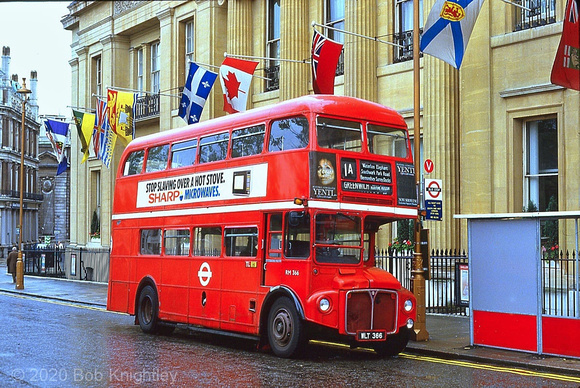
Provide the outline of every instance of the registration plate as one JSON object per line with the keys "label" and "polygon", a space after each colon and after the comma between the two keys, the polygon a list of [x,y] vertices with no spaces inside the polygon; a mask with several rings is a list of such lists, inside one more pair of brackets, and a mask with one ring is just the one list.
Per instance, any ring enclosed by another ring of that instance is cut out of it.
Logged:
{"label": "registration plate", "polygon": [[360,341],[385,341],[386,339],[386,330],[367,330],[363,331],[358,331],[357,334],[357,340]]}

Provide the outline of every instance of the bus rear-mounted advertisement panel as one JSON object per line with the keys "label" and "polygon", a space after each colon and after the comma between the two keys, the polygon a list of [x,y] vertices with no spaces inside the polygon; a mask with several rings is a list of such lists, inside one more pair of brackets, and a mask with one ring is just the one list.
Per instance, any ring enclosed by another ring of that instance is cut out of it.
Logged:
{"label": "bus rear-mounted advertisement panel", "polygon": [[266,197],[266,192],[268,169],[268,163],[204,172],[191,175],[184,175],[138,182],[137,199],[137,208],[173,205],[208,201],[227,200],[242,197]]}

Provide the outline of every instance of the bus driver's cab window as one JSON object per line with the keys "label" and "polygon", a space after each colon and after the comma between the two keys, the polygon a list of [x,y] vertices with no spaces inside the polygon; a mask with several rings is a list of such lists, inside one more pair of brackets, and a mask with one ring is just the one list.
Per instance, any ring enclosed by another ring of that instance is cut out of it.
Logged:
{"label": "bus driver's cab window", "polygon": [[308,258],[310,254],[310,221],[309,214],[304,211],[291,211],[286,216],[285,256],[288,258]]}

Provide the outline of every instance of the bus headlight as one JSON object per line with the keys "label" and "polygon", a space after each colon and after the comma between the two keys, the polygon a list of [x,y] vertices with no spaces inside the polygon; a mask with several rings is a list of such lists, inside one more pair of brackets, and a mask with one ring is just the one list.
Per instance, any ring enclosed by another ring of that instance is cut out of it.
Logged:
{"label": "bus headlight", "polygon": [[321,298],[319,302],[319,308],[321,312],[325,313],[329,311],[331,306],[330,303],[330,301],[326,298]]}
{"label": "bus headlight", "polygon": [[413,308],[413,303],[411,299],[407,299],[404,303],[404,309],[406,312],[410,312]]}
{"label": "bus headlight", "polygon": [[414,323],[413,319],[409,318],[406,325],[408,329],[412,329],[414,325]]}

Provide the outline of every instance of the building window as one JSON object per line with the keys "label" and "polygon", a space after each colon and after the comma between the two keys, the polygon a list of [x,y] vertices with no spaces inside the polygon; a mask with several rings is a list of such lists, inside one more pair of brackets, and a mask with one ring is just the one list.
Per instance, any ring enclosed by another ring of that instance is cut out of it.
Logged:
{"label": "building window", "polygon": [[522,0],[521,5],[530,9],[529,11],[518,7],[516,8],[515,25],[514,31],[517,31],[550,24],[556,22],[556,0]]}
{"label": "building window", "polygon": [[185,63],[186,75],[188,70],[188,63],[194,61],[194,32],[195,34],[194,27],[194,21],[190,21],[185,23]]}
{"label": "building window", "polygon": [[[325,25],[340,30],[344,30],[345,26],[345,0],[326,0],[325,17]],[[325,29],[325,35],[329,38],[344,45],[344,34],[332,29]],[[344,75],[344,51],[341,51],[336,71],[336,75]]]}
{"label": "building window", "polygon": [[[144,90],[144,52],[143,48],[139,48],[136,53],[137,59],[137,90],[141,92],[145,91]],[[144,93],[138,93],[141,97]]]}
{"label": "building window", "polygon": [[[268,0],[267,17],[267,28],[266,51],[267,57],[272,58],[280,58],[280,0]],[[280,66],[278,60],[271,60],[267,61],[266,76],[268,79],[266,87],[266,91],[275,90],[279,88],[279,74]]]}
{"label": "building window", "polygon": [[[413,59],[413,0],[396,0],[395,7],[395,35],[394,33],[395,43],[396,43],[404,47],[394,47],[394,62],[400,62]],[[420,30],[422,33],[423,21],[423,1],[419,0]]]}
{"label": "building window", "polygon": [[152,92],[157,95],[160,91],[160,46],[159,42],[151,43],[151,78]]}
{"label": "building window", "polygon": [[558,145],[557,120],[553,118],[549,119],[529,121],[525,123],[524,150],[524,202],[529,210],[547,211],[548,210],[553,211],[557,210],[558,191]]}
{"label": "building window", "polygon": [[93,66],[95,87],[94,88],[95,94],[98,96],[103,96],[102,83],[102,67],[101,58],[100,56],[93,58]]}

